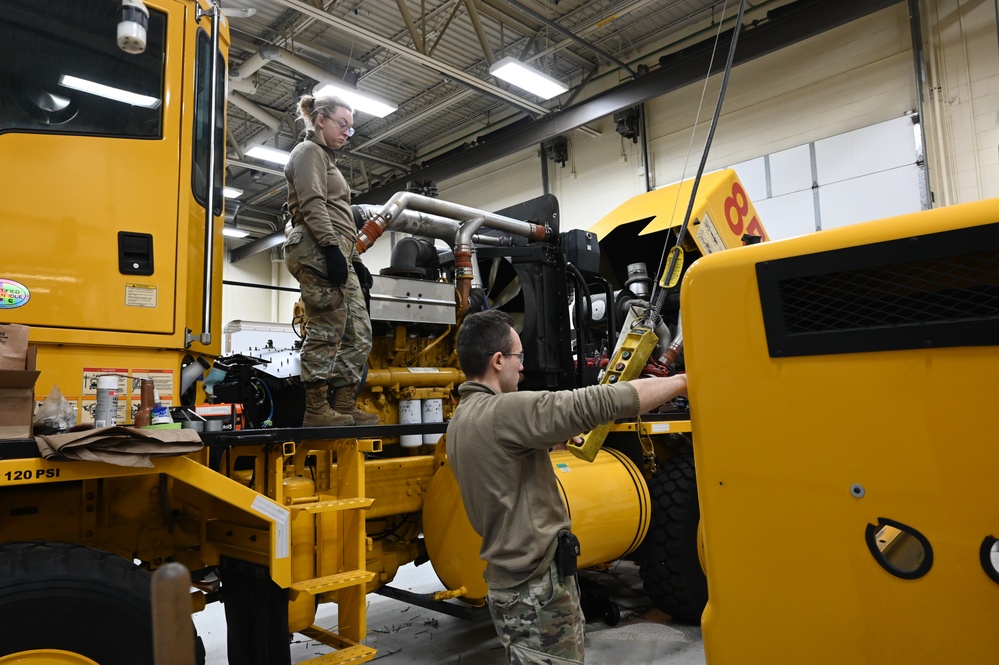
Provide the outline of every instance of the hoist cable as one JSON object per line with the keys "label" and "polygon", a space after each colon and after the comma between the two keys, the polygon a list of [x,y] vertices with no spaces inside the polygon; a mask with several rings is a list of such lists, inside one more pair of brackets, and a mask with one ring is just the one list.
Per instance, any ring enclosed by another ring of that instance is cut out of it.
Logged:
{"label": "hoist cable", "polygon": [[[685,239],[691,216],[700,180],[703,174],[713,137],[721,111],[734,58],[735,51],[741,29],[746,0],[740,0],[739,10],[737,15],[714,114],[709,129],[701,159],[693,184],[684,220],[677,235],[675,246],[680,248]],[[650,299],[650,306],[646,314],[646,318],[658,316],[665,302],[669,289],[661,286],[661,278],[657,282]],[[664,271],[660,270],[659,275],[671,275],[676,267],[677,257],[677,251],[670,254],[668,267]],[[666,262],[664,253],[662,262]]]}

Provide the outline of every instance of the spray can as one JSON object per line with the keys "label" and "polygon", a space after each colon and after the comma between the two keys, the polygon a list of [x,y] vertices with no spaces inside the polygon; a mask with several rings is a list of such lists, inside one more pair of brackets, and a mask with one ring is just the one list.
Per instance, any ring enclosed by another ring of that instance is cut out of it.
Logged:
{"label": "spray can", "polygon": [[111,427],[117,425],[118,393],[118,377],[112,375],[98,376],[97,395],[94,422],[95,428]]}

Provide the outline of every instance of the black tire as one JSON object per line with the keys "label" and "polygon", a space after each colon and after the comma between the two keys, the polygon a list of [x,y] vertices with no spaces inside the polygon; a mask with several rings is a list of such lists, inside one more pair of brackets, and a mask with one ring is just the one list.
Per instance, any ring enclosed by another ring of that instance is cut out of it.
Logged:
{"label": "black tire", "polygon": [[693,457],[683,456],[670,459],[652,475],[649,485],[652,507],[651,522],[646,542],[650,545],[639,570],[646,593],[655,606],[679,622],[698,624],[707,601],[707,581],[698,557],[698,536],[699,510]]}
{"label": "black tire", "polygon": [[[26,663],[32,663],[31,650],[61,650],[87,658],[101,665],[153,665],[150,574],[117,555],[74,544],[33,542],[0,545],[0,632],[0,656],[24,653]],[[204,662],[203,645],[198,651],[196,662]],[[39,655],[39,664],[46,661]]]}
{"label": "black tire", "polygon": [[610,601],[603,618],[606,625],[610,627],[616,626],[620,621],[621,618],[620,609],[617,603]]}

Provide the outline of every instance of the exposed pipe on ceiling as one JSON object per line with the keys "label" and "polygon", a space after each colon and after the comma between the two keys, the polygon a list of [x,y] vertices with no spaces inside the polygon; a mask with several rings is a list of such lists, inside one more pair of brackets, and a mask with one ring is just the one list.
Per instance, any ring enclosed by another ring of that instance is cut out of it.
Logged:
{"label": "exposed pipe on ceiling", "polygon": [[338,82],[353,85],[352,77],[332,72],[286,49],[275,46],[264,46],[252,55],[230,74],[230,79],[234,81],[240,81],[244,80],[271,62],[277,62],[286,66],[295,71],[319,82]]}
{"label": "exposed pipe on ceiling", "polygon": [[[270,113],[254,102],[248,99],[242,94],[233,90],[228,96],[230,103],[244,111],[249,115],[262,123],[275,133],[277,132],[281,125],[282,121]],[[244,142],[244,149],[246,144]]]}

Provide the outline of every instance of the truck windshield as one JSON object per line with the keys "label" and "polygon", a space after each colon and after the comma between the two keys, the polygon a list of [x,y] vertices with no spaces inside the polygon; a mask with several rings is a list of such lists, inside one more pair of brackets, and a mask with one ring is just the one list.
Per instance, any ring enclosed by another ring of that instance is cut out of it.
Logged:
{"label": "truck windshield", "polygon": [[162,138],[166,15],[150,9],[146,52],[136,55],[125,53],[116,44],[117,25],[120,17],[120,3],[112,0],[42,0],[20,1],[0,0],[0,132],[52,133],[147,139]]}

